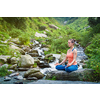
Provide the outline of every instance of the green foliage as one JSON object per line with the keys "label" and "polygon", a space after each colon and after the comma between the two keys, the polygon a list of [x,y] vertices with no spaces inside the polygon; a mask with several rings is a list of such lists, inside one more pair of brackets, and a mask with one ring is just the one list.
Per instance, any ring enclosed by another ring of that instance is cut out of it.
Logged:
{"label": "green foliage", "polygon": [[9,34],[12,38],[16,38],[22,34],[23,34],[22,30],[18,29],[12,29],[9,33]]}
{"label": "green foliage", "polygon": [[19,41],[22,43],[20,44],[28,45],[30,40],[30,35],[28,33],[24,33],[19,36]]}
{"label": "green foliage", "polygon": [[93,40],[92,40],[90,45],[88,46],[87,47],[85,51],[85,52],[88,56],[90,58],[88,62],[87,63],[88,68],[91,68],[95,70],[95,75],[96,79],[94,80],[99,81],[100,81],[100,34],[98,34],[94,36]]}
{"label": "green foliage", "polygon": [[11,72],[8,72],[7,68],[5,67],[7,66],[2,66],[0,69],[0,76],[5,76],[11,74]]}

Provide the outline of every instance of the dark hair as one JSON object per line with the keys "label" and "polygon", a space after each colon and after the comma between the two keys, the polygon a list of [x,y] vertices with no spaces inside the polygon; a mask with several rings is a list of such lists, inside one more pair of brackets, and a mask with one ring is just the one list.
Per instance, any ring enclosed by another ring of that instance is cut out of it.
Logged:
{"label": "dark hair", "polygon": [[75,39],[68,39],[72,42],[70,43],[75,43]]}

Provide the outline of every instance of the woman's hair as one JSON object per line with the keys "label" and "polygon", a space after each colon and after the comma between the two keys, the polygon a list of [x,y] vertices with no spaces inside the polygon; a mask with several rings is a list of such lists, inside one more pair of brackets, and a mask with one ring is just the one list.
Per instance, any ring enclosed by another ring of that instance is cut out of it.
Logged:
{"label": "woman's hair", "polygon": [[75,43],[75,39],[68,39],[72,42],[70,43]]}

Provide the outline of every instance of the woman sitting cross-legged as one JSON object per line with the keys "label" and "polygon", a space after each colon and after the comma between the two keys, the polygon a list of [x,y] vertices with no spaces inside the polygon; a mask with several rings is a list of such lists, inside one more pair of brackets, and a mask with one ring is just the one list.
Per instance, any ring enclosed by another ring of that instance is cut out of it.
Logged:
{"label": "woman sitting cross-legged", "polygon": [[[56,63],[55,66],[56,64],[56,69],[59,70],[64,70],[68,72],[70,72],[74,71],[78,69],[78,66],[76,60],[77,55],[77,51],[74,47],[74,44],[75,40],[73,39],[69,39],[68,41],[68,45],[70,48],[67,52],[66,58],[60,63]],[[67,61],[68,59],[68,64],[64,66],[65,65],[61,65]]]}

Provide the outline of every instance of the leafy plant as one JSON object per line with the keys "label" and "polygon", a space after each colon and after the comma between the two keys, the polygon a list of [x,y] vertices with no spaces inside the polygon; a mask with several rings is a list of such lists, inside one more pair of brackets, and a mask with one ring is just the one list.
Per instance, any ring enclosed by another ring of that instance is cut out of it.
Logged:
{"label": "leafy plant", "polygon": [[5,67],[7,66],[2,66],[0,69],[0,76],[5,76],[11,74],[11,72],[9,72],[7,68]]}

